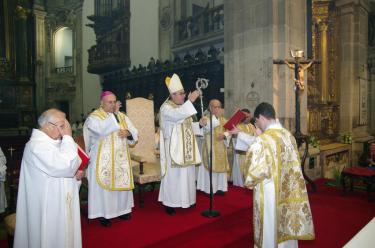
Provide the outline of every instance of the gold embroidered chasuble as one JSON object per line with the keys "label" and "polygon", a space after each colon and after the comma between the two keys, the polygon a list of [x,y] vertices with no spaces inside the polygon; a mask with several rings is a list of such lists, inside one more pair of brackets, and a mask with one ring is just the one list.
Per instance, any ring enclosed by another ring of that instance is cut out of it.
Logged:
{"label": "gold embroidered chasuble", "polygon": [[[246,176],[248,171],[249,165],[248,163],[245,163],[246,159],[246,152],[244,151],[236,151],[236,152],[238,155],[238,162],[241,174],[245,177]],[[240,131],[252,136],[255,136],[255,128],[251,123],[247,124],[241,123],[236,126]]]}
{"label": "gold embroidered chasuble", "polygon": [[254,243],[257,247],[262,247],[264,202],[265,200],[263,180],[268,179],[272,179],[275,186],[276,225],[277,229],[277,242],[280,243],[287,240],[311,240],[315,238],[313,223],[305,182],[301,169],[299,155],[295,139],[290,132],[285,129],[268,129],[262,135],[258,136],[255,142],[249,149],[246,160],[250,165],[245,183],[245,187],[254,188],[253,207]]}
{"label": "gold embroidered chasuble", "polygon": [[[187,117],[181,124],[177,124],[173,127],[170,139],[169,150],[170,155],[172,163],[172,167],[185,167],[202,163],[201,162],[201,157],[192,126],[193,121],[192,117]],[[163,104],[167,104],[174,108],[179,106],[169,100]],[[167,166],[164,162],[164,168],[162,168],[162,175],[165,176]],[[164,142],[164,138],[159,140],[163,143],[160,147],[161,147],[165,150]],[[162,120],[159,121],[162,123]]]}
{"label": "gold embroidered chasuble", "polygon": [[[96,159],[96,180],[101,187],[107,190],[119,191],[124,190],[132,190],[134,187],[130,156],[128,144],[126,138],[120,138],[118,135],[118,131],[112,133],[103,139],[100,140]],[[102,120],[108,118],[108,114],[101,108],[99,108],[89,115]],[[120,129],[123,130],[127,129],[127,126],[124,113],[119,112],[117,115],[119,121]]]}
{"label": "gold embroidered chasuble", "polygon": [[[213,146],[212,157],[212,171],[217,173],[221,173],[228,172],[230,168],[229,165],[227,152],[227,148],[223,140],[218,140],[219,134],[223,134],[225,132],[225,128],[223,126],[227,121],[223,116],[218,118],[220,124],[214,128],[212,133],[213,137],[212,136],[213,143],[212,148]],[[209,162],[208,164],[210,153],[210,132],[204,134],[204,140],[202,148],[202,157],[203,163],[206,169],[209,169]],[[209,115],[207,118],[209,119]]]}

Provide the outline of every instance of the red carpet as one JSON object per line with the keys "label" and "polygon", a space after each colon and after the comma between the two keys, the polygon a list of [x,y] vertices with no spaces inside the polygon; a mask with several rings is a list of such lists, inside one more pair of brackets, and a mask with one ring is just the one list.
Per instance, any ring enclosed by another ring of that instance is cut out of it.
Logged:
{"label": "red carpet", "polygon": [[[253,247],[252,230],[252,192],[238,187],[230,187],[225,196],[215,196],[214,209],[219,210],[221,217],[209,219],[202,217],[200,213],[208,207],[209,199],[200,192],[197,196],[197,206],[193,209],[177,209],[177,216],[169,216],[164,213],[164,209],[157,201],[158,192],[146,192],[145,207],[140,209],[135,195],[136,206],[133,210],[131,221],[125,221],[118,219],[113,220],[112,228],[102,228],[97,220],[88,223],[86,218],[82,218],[82,225],[83,247],[220,247]],[[312,241],[299,241],[299,247],[341,247],[346,243],[364,226],[375,216],[375,203],[368,203],[366,192],[362,191],[349,192],[347,196],[342,197],[340,188],[325,186],[323,180],[318,180],[318,192],[309,194],[316,234],[316,239]],[[1,246],[5,242],[0,242]]]}

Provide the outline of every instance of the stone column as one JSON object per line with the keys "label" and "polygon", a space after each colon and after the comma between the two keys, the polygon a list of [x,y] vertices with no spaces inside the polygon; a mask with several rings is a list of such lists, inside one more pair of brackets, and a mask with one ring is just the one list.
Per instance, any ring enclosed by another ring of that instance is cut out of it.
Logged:
{"label": "stone column", "polygon": [[45,19],[46,13],[43,6],[38,5],[34,5],[34,10],[33,10],[35,18],[35,33],[36,65],[35,69],[36,95],[36,105],[37,115],[39,116],[40,113],[45,110],[46,106],[45,105],[45,99],[46,95],[45,92],[46,64],[45,55],[46,47],[45,43],[46,39],[45,30]]}
{"label": "stone column", "polygon": [[83,8],[82,4],[75,9],[75,14],[76,18],[75,20],[73,40],[73,52],[75,60],[73,64],[74,67],[76,88],[75,89],[75,98],[71,102],[71,120],[81,120],[81,114],[84,114],[83,109],[83,73],[86,68],[87,67],[83,67],[82,54],[88,50],[83,50],[83,31],[82,29],[83,25],[82,14]]}
{"label": "stone column", "polygon": [[181,15],[180,7],[177,3],[179,1],[159,0],[159,58],[161,61],[173,59],[172,56],[171,50],[173,46],[173,32],[174,24],[176,16]]}
{"label": "stone column", "polygon": [[[273,59],[291,59],[290,50],[299,49],[306,51],[306,1],[302,0],[289,1],[285,0],[276,1],[270,0],[257,1],[239,0],[234,1],[224,0],[224,34],[225,54],[224,58],[225,68],[225,103],[226,115],[230,115],[236,108],[248,107],[253,112],[257,104],[264,101],[272,103],[275,107],[277,115],[287,128],[294,132],[295,126],[294,70],[289,69],[286,65],[273,65]],[[307,126],[307,111],[306,102],[307,92],[301,92],[301,131],[306,134]]]}
{"label": "stone column", "polygon": [[[361,97],[364,92],[361,93],[360,88],[361,79],[368,82],[368,72],[363,68],[367,68],[368,50],[368,18],[369,2],[366,0],[337,0],[335,3],[338,9],[338,13],[340,26],[339,44],[341,44],[339,53],[341,57],[340,62],[339,83],[340,81],[340,133],[353,133],[353,137],[362,137],[367,135],[367,125],[360,125],[360,109]],[[361,114],[367,114],[362,112]]]}
{"label": "stone column", "polygon": [[328,98],[328,66],[328,53],[329,55],[328,46],[328,38],[327,40],[328,34],[327,36],[328,25],[325,23],[320,23],[319,27],[320,35],[320,50],[321,68],[320,72],[321,84],[321,100],[323,103],[327,102]]}
{"label": "stone column", "polygon": [[369,113],[368,98],[368,92],[367,88],[369,79],[367,70],[368,54],[368,21],[369,1],[365,0],[339,0],[335,2],[338,9],[338,13],[340,26],[340,39],[339,44],[341,44],[339,53],[341,57],[339,80],[340,84],[340,134],[351,133],[353,137],[352,152],[352,164],[356,165],[364,147],[363,143],[373,138],[368,133],[368,117]]}

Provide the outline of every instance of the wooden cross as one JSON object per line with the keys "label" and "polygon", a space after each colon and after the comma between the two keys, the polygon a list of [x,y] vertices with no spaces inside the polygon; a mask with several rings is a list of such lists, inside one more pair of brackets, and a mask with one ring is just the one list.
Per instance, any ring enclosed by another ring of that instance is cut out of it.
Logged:
{"label": "wooden cross", "polygon": [[286,64],[289,68],[294,70],[294,74],[295,78],[294,79],[295,85],[294,90],[295,88],[295,122],[295,132],[296,136],[300,136],[302,135],[300,125],[300,91],[304,91],[304,71],[306,70],[314,64],[318,64],[322,63],[318,60],[304,60],[303,57],[303,51],[295,51],[294,54],[291,50],[292,58],[293,56],[294,60],[287,59],[283,60],[273,60],[273,64]]}
{"label": "wooden cross", "polygon": [[11,146],[9,146],[11,147],[7,150],[11,152],[10,153],[11,159],[13,155],[13,151],[17,150],[15,149]]}
{"label": "wooden cross", "polygon": [[306,175],[304,169],[304,165],[308,152],[308,136],[301,134],[300,121],[300,91],[304,91],[304,71],[306,70],[314,64],[320,64],[321,62],[317,60],[306,60],[302,58],[304,58],[304,54],[302,50],[291,51],[291,54],[294,59],[292,60],[284,59],[286,60],[273,60],[273,64],[286,64],[289,68],[294,70],[294,74],[295,78],[294,77],[295,87],[294,86],[295,93],[295,133],[294,135],[299,148],[305,142],[305,150],[301,162],[302,172],[305,179],[307,181],[311,184],[313,192],[317,191],[316,190],[316,186],[314,182]]}

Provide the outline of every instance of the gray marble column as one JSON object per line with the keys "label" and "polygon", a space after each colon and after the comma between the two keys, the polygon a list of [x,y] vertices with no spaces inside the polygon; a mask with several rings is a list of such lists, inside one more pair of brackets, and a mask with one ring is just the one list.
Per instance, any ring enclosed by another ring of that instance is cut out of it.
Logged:
{"label": "gray marble column", "polygon": [[87,52],[82,48],[84,47],[83,40],[83,33],[82,26],[83,28],[82,12],[83,10],[81,5],[75,9],[75,16],[76,16],[74,28],[73,45],[74,62],[73,65],[74,66],[75,82],[76,86],[75,91],[75,98],[71,102],[71,110],[72,108],[71,116],[71,120],[81,120],[81,114],[84,114],[83,109],[83,79],[83,72],[87,67],[83,68],[82,53]]}
{"label": "gray marble column", "polygon": [[369,79],[367,70],[368,48],[368,18],[369,2],[366,0],[337,0],[335,3],[338,9],[338,13],[340,26],[340,39],[338,43],[341,44],[339,52],[341,58],[339,68],[340,96],[340,133],[352,133],[354,137],[363,137],[367,135],[367,127],[368,123],[363,122],[364,115],[369,115],[368,106],[363,109],[361,105],[362,100],[367,101],[367,92],[361,91],[361,85],[368,84]]}
{"label": "gray marble column", "polygon": [[[283,65],[273,65],[273,59],[291,59],[290,49],[301,49],[306,51],[306,0],[295,0],[291,1],[283,0],[278,1],[268,0],[257,1],[239,0],[234,1],[226,0],[224,6],[225,25],[224,29],[225,73],[225,103],[226,115],[230,115],[232,111],[238,107],[248,107],[253,112],[257,104],[264,101],[272,103],[275,107],[277,115],[287,128],[294,131],[295,124],[294,71]],[[301,92],[301,131],[306,134],[307,126],[307,111],[306,102],[307,92]]]}
{"label": "gray marble column", "polygon": [[36,104],[37,116],[46,109],[45,102],[46,92],[45,94],[46,62],[45,55],[46,48],[45,41],[46,43],[45,28],[45,19],[46,13],[43,7],[39,5],[35,5],[33,10],[35,18],[35,35],[36,63],[35,71],[36,93]]}

